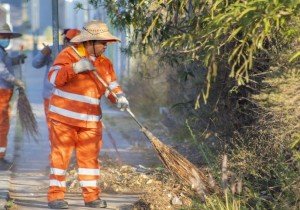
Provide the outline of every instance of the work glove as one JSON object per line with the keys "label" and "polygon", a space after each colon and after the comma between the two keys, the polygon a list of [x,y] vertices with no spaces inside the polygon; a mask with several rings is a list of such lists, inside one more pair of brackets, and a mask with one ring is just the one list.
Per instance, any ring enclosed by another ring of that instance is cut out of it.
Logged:
{"label": "work glove", "polygon": [[51,54],[51,50],[49,46],[48,45],[44,45],[44,47],[41,51],[42,54],[46,56],[49,56]]}
{"label": "work glove", "polygon": [[22,64],[26,61],[24,60],[28,57],[24,54],[20,54],[19,56],[18,54],[19,63],[23,63]]}
{"label": "work glove", "polygon": [[19,87],[20,88],[25,89],[25,85],[24,82],[18,79],[15,79],[13,82],[14,85]]}
{"label": "work glove", "polygon": [[25,54],[21,54],[13,58],[13,65],[24,64],[25,60],[27,57]]}
{"label": "work glove", "polygon": [[86,58],[83,58],[81,59],[77,62],[73,64],[73,69],[76,74],[87,71],[91,71],[96,69],[95,68],[91,62]]}
{"label": "work glove", "polygon": [[117,94],[117,101],[116,103],[118,108],[122,111],[125,111],[128,107],[129,109],[129,103],[127,99],[124,95],[125,94]]}

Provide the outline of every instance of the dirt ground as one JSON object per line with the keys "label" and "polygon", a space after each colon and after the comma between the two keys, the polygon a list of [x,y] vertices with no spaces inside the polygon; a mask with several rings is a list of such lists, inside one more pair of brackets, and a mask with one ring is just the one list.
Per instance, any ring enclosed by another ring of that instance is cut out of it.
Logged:
{"label": "dirt ground", "polygon": [[[103,192],[112,193],[120,193],[125,194],[129,193],[140,194],[140,201],[135,205],[135,209],[143,210],[154,209],[178,209],[184,206],[189,206],[192,204],[192,200],[187,196],[192,192],[182,185],[163,168],[147,168],[142,166],[134,167],[127,165],[121,165],[113,161],[107,157],[102,157],[101,166],[101,177],[98,183]],[[74,192],[80,192],[81,190],[78,184],[77,177],[77,173],[75,168],[74,168],[67,173],[69,178],[67,181],[68,191]]]}

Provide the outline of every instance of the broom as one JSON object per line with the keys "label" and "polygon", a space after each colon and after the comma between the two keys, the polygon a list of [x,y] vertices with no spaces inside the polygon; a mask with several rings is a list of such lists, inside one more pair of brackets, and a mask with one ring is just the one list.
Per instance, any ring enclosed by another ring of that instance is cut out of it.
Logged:
{"label": "broom", "polygon": [[17,88],[18,92],[17,109],[20,122],[22,129],[22,131],[26,133],[29,137],[32,137],[36,142],[39,135],[38,128],[38,125],[32,110],[32,108],[28,99],[23,88]]}
{"label": "broom", "polygon": [[[211,176],[208,177],[193,164],[175,150],[171,148],[164,144],[147,129],[140,123],[132,112],[128,107],[126,110],[129,114],[139,126],[144,134],[151,143],[155,149],[160,159],[165,166],[170,172],[192,188],[204,199],[206,194],[210,194],[214,192],[220,193],[219,187],[216,187],[213,180]],[[100,76],[96,71],[93,71],[93,74],[96,78],[105,88],[109,90],[112,95],[117,99],[116,94],[112,91],[108,85]],[[82,57],[76,49],[72,46],[72,48],[81,59]]]}
{"label": "broom", "polygon": [[106,132],[108,136],[108,137],[110,140],[116,152],[117,156],[117,161],[118,163],[122,163],[122,159],[118,149],[117,146],[116,142],[113,136],[107,126],[105,126],[105,125],[102,121],[102,126],[105,131],[106,129]]}
{"label": "broom", "polygon": [[[16,89],[18,90],[17,109],[18,114],[22,130],[24,132],[28,135],[26,136],[32,137],[37,143],[37,138],[39,134],[38,129],[38,125],[32,110],[32,108],[23,88],[19,87]],[[20,79],[22,79],[22,66],[21,61],[19,64],[21,69],[20,70]],[[20,52],[24,51],[23,50],[23,45],[21,45],[20,48]]]}

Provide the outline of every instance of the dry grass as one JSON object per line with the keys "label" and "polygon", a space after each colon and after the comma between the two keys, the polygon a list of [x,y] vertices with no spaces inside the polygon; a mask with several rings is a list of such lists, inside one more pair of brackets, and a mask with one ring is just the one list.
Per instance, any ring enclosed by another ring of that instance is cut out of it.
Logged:
{"label": "dry grass", "polygon": [[236,132],[227,149],[230,151],[230,169],[244,178],[246,184],[244,188],[248,205],[279,209],[296,209],[300,204],[300,195],[299,191],[300,187],[300,161],[299,157],[300,139],[300,111],[299,113],[300,101],[299,93],[300,87],[300,71],[295,69],[283,72],[282,71],[274,72],[272,77],[265,78],[266,86],[259,95],[254,95],[252,99],[259,107],[254,110],[257,114],[256,122],[251,126],[246,127],[242,132]]}

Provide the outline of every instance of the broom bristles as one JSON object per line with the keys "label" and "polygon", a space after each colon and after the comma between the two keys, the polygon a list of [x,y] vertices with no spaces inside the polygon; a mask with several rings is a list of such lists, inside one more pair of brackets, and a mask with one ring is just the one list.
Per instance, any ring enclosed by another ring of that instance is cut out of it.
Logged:
{"label": "broom bristles", "polygon": [[28,99],[25,93],[23,88],[18,88],[19,93],[17,103],[17,109],[20,122],[22,129],[28,136],[33,138],[36,142],[39,135],[38,128],[38,125],[32,110],[32,108]]}
{"label": "broom bristles", "polygon": [[208,193],[219,192],[219,190],[216,186],[212,186],[211,182],[209,177],[208,177],[193,164],[180,154],[176,150],[172,149],[164,144],[148,130],[142,127],[142,131],[151,142],[158,154],[160,159],[170,172],[182,180],[198,193],[201,197]]}

